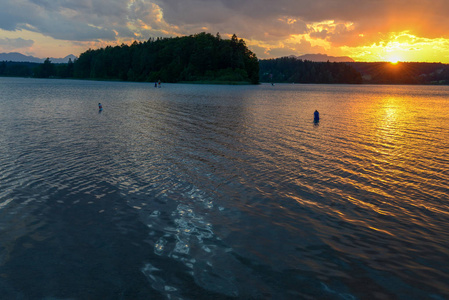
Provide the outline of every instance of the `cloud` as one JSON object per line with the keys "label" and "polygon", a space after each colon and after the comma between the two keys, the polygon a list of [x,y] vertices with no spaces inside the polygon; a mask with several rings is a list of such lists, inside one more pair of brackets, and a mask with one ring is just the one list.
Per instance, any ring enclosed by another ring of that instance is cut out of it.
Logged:
{"label": "cloud", "polygon": [[8,31],[27,30],[37,32],[57,39],[66,40],[77,40],[108,39],[113,39],[115,35],[111,30],[99,27],[97,27],[88,20],[84,20],[80,17],[78,12],[71,12],[62,6],[58,6],[58,2],[49,8],[49,5],[45,0],[40,3],[22,0],[15,2],[8,2],[2,6],[0,14],[0,28]]}
{"label": "cloud", "polygon": [[[407,1],[399,0],[317,0],[313,1],[307,0],[281,0],[273,1],[249,0],[245,1],[229,0],[154,0],[161,8],[168,23],[179,26],[187,24],[206,24],[210,27],[226,24],[231,28],[235,28],[232,24],[239,20],[255,30],[268,32],[276,30],[277,20],[287,18],[294,19],[301,23],[314,23],[329,20],[334,20],[338,23],[354,23],[354,35],[375,33],[376,32],[401,31],[408,30],[412,27],[423,35],[442,35],[449,36],[449,29],[443,27],[449,23],[444,12],[449,11],[449,1],[441,0],[411,0]],[[247,28],[242,28],[246,35]],[[335,36],[341,35],[344,33],[336,33]]]}
{"label": "cloud", "polygon": [[32,40],[27,40],[20,38],[13,39],[7,38],[0,38],[0,48],[4,50],[5,51],[11,51],[22,48],[27,48],[31,47],[34,43],[34,41]]}
{"label": "cloud", "polygon": [[[381,0],[377,1],[367,0],[276,0],[250,0],[244,1],[228,0],[59,0],[7,0],[2,6],[0,14],[0,28],[7,30],[32,29],[55,38],[73,40],[115,39],[114,32],[122,32],[129,37],[134,33],[123,29],[143,22],[154,30],[162,30],[188,34],[197,32],[205,28],[211,31],[219,30],[244,36],[252,36],[258,39],[281,39],[285,36],[304,33],[308,24],[334,19],[336,23],[354,23],[353,31],[357,35],[362,33],[410,30],[410,25],[423,32],[443,34],[449,35],[449,30],[443,27],[448,23],[444,12],[449,11],[449,2],[444,0],[410,0],[406,2],[402,0]],[[313,34],[315,38],[324,38],[326,32],[322,30]],[[333,36],[340,36],[344,33],[334,33]],[[187,33],[185,29],[197,31]]]}
{"label": "cloud", "polygon": [[[300,0],[166,0],[4,0],[0,12],[0,29],[12,32],[30,31],[62,41],[83,42],[87,45],[95,44],[100,45],[127,42],[137,39],[146,41],[149,37],[188,35],[204,31],[214,33],[219,32],[223,37],[235,34],[244,39],[262,56],[269,52],[273,55],[291,50],[300,51],[333,51],[342,47],[356,47],[369,46],[380,41],[392,32],[398,33],[407,31],[415,36],[428,39],[449,38],[449,19],[445,16],[449,9],[449,1],[442,0]],[[307,43],[296,41],[297,45],[288,44],[298,36],[306,36],[310,47],[306,47]]]}

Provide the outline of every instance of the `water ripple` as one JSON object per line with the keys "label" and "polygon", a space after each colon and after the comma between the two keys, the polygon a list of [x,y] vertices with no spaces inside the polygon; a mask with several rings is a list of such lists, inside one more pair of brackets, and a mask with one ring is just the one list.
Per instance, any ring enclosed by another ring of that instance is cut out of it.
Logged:
{"label": "water ripple", "polygon": [[[0,290],[11,298],[33,296],[39,297],[84,298],[90,290],[98,297],[144,299],[153,294],[168,299],[240,298],[244,299],[299,298],[360,299],[366,298],[401,299],[447,298],[449,250],[447,224],[449,218],[448,193],[449,172],[447,87],[408,87],[284,85],[240,87],[169,85],[157,90],[145,84],[65,81],[45,81],[55,92],[48,89],[39,81],[29,80],[30,88],[10,90],[11,97],[22,97],[13,101],[0,98]],[[316,108],[323,114],[319,124],[314,124],[309,116]],[[34,278],[22,268],[24,264],[42,277]],[[12,86],[20,86],[21,79],[10,79]],[[98,101],[105,105],[102,113],[97,112]]]}

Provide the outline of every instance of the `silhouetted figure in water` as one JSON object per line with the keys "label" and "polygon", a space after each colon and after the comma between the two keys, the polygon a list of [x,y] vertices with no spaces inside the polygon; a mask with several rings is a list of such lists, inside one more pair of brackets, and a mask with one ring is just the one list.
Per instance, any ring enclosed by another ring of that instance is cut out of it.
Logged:
{"label": "silhouetted figure in water", "polygon": [[314,121],[315,123],[319,122],[320,116],[319,117],[319,112],[316,110],[315,109],[314,116]]}
{"label": "silhouetted figure in water", "polygon": [[98,103],[99,111],[100,113],[103,109],[102,104],[100,103]]}

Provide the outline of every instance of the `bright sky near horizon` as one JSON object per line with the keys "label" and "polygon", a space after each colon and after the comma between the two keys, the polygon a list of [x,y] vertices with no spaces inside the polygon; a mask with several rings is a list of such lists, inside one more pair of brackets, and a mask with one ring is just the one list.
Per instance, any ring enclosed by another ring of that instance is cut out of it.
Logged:
{"label": "bright sky near horizon", "polygon": [[151,37],[170,37],[194,34],[199,32],[220,33],[222,37],[229,37],[234,33],[245,40],[249,48],[260,58],[273,58],[290,55],[321,53],[336,56],[348,56],[357,61],[409,61],[449,63],[449,0],[441,0],[261,0],[45,0],[2,0],[0,14],[0,52],[18,52],[39,57],[64,57],[69,54],[78,55],[88,49],[147,40]]}

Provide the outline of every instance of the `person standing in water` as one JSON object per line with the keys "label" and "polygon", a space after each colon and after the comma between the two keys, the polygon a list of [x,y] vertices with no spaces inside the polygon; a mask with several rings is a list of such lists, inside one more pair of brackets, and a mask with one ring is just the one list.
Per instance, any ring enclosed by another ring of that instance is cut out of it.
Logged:
{"label": "person standing in water", "polygon": [[101,103],[98,103],[99,110],[101,111],[103,108]]}
{"label": "person standing in water", "polygon": [[314,116],[314,121],[317,122],[319,121],[320,117],[319,116],[319,112],[316,110],[315,109]]}

